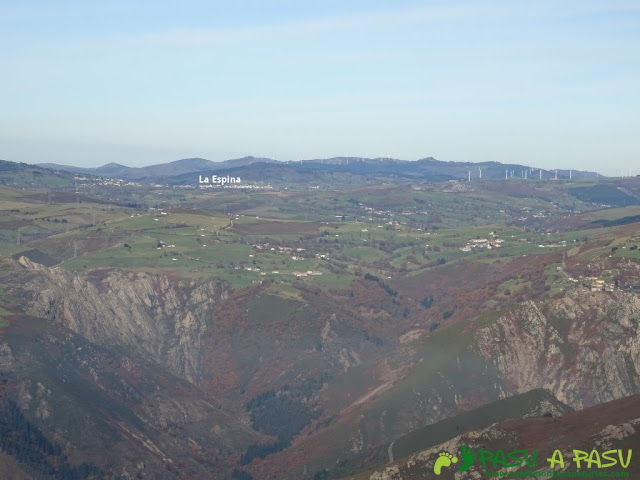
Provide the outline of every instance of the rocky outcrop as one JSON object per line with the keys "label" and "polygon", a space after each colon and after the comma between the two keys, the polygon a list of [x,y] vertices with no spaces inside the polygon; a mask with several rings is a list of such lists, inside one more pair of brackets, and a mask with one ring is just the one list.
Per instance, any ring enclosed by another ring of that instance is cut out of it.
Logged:
{"label": "rocky outcrop", "polygon": [[502,375],[510,394],[522,392],[537,388],[547,388],[560,400],[578,409],[640,392],[640,296],[630,293],[595,293],[584,291],[576,291],[561,299],[550,302],[544,307],[528,302],[504,314],[489,326],[478,329],[475,335],[476,348],[480,355],[493,364]]}
{"label": "rocky outcrop", "polygon": [[22,291],[30,298],[25,312],[31,315],[46,318],[61,324],[92,342],[110,348],[121,347],[162,364],[176,375],[195,383],[200,382],[201,344],[212,310],[217,302],[227,296],[229,290],[222,282],[212,281],[199,284],[173,280],[166,276],[113,270],[94,270],[77,276],[61,269],[43,267],[21,258],[19,263],[32,272]]}
{"label": "rocky outcrop", "polygon": [[340,368],[345,372],[351,367],[361,364],[361,360],[357,352],[348,345],[331,326],[337,324],[338,320],[334,312],[325,323],[320,334],[321,346],[326,358],[332,363],[334,367]]}
{"label": "rocky outcrop", "polygon": [[12,353],[10,348],[7,343],[0,343],[0,372],[11,372],[14,368],[14,361]]}

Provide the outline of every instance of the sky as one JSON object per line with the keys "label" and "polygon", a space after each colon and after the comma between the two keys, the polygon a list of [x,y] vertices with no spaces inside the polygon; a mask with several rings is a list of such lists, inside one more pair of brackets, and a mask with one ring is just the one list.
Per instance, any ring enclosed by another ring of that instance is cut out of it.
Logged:
{"label": "sky", "polygon": [[222,160],[250,155],[291,160],[339,156],[386,157],[414,160],[431,156],[444,161],[509,161],[535,167],[597,170],[605,175],[640,174],[640,0],[591,0],[303,0],[172,1],[0,0],[0,159],[30,163],[51,162],[90,167],[115,162],[135,167],[193,157]]}

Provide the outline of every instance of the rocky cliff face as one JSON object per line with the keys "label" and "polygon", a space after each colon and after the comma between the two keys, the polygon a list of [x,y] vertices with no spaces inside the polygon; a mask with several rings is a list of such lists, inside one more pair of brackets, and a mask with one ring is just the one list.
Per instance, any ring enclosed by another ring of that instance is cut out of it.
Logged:
{"label": "rocky cliff face", "polygon": [[219,282],[188,283],[165,276],[96,269],[76,277],[58,268],[48,268],[22,259],[10,267],[9,281],[6,268],[2,270],[5,289],[16,301],[10,327],[0,330],[0,413],[9,399],[53,441],[63,446],[72,462],[90,462],[117,478],[181,478],[185,475],[195,478],[223,478],[235,465],[237,457],[251,444],[268,440],[244,423],[237,410],[221,404],[215,396],[205,394],[197,385],[202,369],[202,344],[213,309],[227,296],[228,289]]}
{"label": "rocky cliff face", "polygon": [[545,388],[553,392],[558,399],[578,409],[640,392],[640,296],[629,293],[592,293],[581,289],[543,306],[528,302],[503,315],[488,327],[478,329],[475,335],[476,349],[483,358],[494,365],[502,375],[509,393],[518,393],[537,388]]}
{"label": "rocky cliff face", "polygon": [[207,328],[207,321],[216,303],[226,297],[229,290],[224,284],[218,281],[207,282],[197,285],[193,282],[175,281],[166,276],[108,270],[92,271],[84,275],[75,276],[58,268],[49,268],[34,264],[24,257],[19,260],[22,267],[32,272],[23,289],[29,300],[26,312],[31,315],[56,321],[90,341],[109,348],[125,347],[127,352],[133,352],[162,364],[174,374],[194,383],[200,382],[202,346],[202,338]]}

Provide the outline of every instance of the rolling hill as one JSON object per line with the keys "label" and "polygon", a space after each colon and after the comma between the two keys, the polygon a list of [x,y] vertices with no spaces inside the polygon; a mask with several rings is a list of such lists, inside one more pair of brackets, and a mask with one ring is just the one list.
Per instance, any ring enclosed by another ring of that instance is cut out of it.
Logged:
{"label": "rolling hill", "polygon": [[[476,180],[482,173],[482,178],[488,179],[511,178],[555,178],[556,171],[541,170],[517,164],[504,164],[496,162],[475,163],[471,162],[446,162],[428,158],[415,161],[408,161],[386,158],[337,157],[328,159],[318,159],[282,162],[265,158],[245,157],[244,158],[215,162],[199,158],[183,159],[164,164],[153,165],[145,167],[127,167],[113,163],[95,168],[84,168],[53,164],[39,164],[38,166],[58,170],[121,178],[126,180],[149,181],[169,181],[173,184],[193,183],[195,174],[208,174],[215,172],[220,175],[234,175],[254,180],[258,179],[269,182],[286,180],[290,183],[311,181],[315,178],[336,181],[336,176],[361,177],[369,178],[371,182],[389,176],[401,181],[443,181],[468,178],[469,174]],[[598,174],[594,172],[574,171],[571,176],[576,179],[598,178]],[[567,169],[557,171],[557,179],[569,179],[570,173]],[[260,164],[269,164],[269,168]]]}

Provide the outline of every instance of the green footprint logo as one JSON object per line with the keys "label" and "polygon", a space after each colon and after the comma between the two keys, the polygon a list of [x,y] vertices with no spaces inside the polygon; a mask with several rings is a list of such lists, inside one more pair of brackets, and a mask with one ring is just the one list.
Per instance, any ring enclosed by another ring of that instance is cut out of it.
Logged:
{"label": "green footprint logo", "polygon": [[461,456],[464,463],[459,467],[459,471],[463,472],[468,470],[472,466],[476,459],[476,455],[474,451],[463,445],[461,448],[462,452]]}
{"label": "green footprint logo", "polygon": [[440,476],[442,467],[449,467],[453,463],[458,463],[458,458],[454,456],[447,452],[440,452],[439,456],[434,465],[434,473]]}

